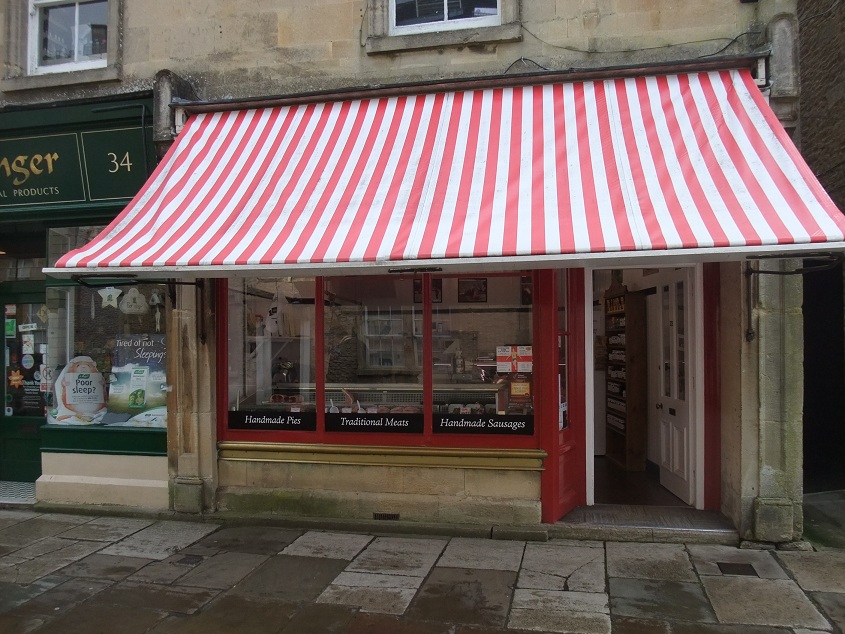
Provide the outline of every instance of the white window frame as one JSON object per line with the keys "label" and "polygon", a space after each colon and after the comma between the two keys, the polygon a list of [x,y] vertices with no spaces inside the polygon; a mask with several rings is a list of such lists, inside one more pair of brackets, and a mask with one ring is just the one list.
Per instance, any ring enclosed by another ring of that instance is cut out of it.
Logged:
{"label": "white window frame", "polygon": [[444,7],[444,20],[403,26],[396,26],[396,0],[388,0],[389,19],[388,34],[392,36],[399,35],[448,31],[483,27],[498,26],[502,24],[501,11],[502,0],[497,0],[497,11],[496,15],[473,18],[465,18],[453,20],[448,20],[448,0],[442,0]]}
{"label": "white window frame", "polygon": [[[40,12],[42,8],[73,3],[76,7],[76,22],[78,23],[79,4],[84,4],[84,0],[29,0],[28,15],[28,75],[38,75],[104,68],[108,66],[108,59],[112,37],[107,38],[106,56],[101,59],[77,61],[72,61],[48,65],[39,65],[40,47],[41,43],[40,32]],[[74,55],[77,55],[78,42],[74,41]],[[112,0],[107,0],[107,15],[110,15],[108,5]],[[111,30],[110,19],[108,26]]]}

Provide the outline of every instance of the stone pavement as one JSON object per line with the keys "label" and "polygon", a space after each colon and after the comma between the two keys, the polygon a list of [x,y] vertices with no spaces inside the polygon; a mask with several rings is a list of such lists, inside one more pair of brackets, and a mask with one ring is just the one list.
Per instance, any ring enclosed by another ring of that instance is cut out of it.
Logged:
{"label": "stone pavement", "polygon": [[543,543],[458,537],[415,537],[256,526],[221,526],[215,523],[74,515],[13,509],[0,511],[0,633],[203,633],[231,632],[300,634],[327,633],[444,634],[554,632],[638,634],[739,634],[845,632],[845,550],[815,552],[755,550],[716,545],[551,540]]}

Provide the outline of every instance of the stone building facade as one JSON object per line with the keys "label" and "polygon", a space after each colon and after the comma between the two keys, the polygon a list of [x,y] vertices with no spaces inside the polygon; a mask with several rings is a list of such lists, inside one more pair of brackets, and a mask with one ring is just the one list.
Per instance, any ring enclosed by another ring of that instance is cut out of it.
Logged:
{"label": "stone building facade", "polygon": [[[178,125],[170,102],[178,100],[260,100],[270,96],[476,78],[499,78],[528,73],[585,72],[673,63],[679,70],[726,57],[760,56],[759,75],[768,75],[764,88],[783,125],[792,130],[798,119],[798,9],[795,0],[714,0],[692,4],[675,0],[500,0],[501,22],[493,27],[390,35],[389,0],[267,0],[170,2],[165,0],[108,0],[107,60],[104,66],[45,73],[33,72],[29,4],[26,0],[7,0],[2,5],[0,104],[6,112],[49,104],[106,102],[119,96],[154,91],[154,139],[162,156]],[[801,492],[801,282],[795,277],[745,275],[742,262],[720,262],[720,376],[719,510],[733,522],[742,538],[773,542],[793,541],[802,535]],[[47,502],[82,501],[92,476],[100,485],[99,491],[168,486],[168,507],[189,513],[216,510],[227,481],[247,480],[245,463],[219,463],[215,390],[215,313],[211,293],[198,293],[194,286],[178,286],[167,311],[169,395],[167,433],[167,473],[140,468],[123,477],[99,466],[97,473],[86,473],[83,462],[62,466],[52,487],[42,486]],[[839,88],[832,82],[802,110],[802,116],[814,116],[812,107],[835,108]],[[832,149],[820,144],[814,148],[824,169],[839,173]],[[792,260],[761,263],[759,268],[788,269],[796,265]],[[355,495],[356,478],[350,478],[347,489],[331,492],[342,498]],[[536,484],[515,480],[509,484],[526,496]],[[241,496],[242,509],[262,510],[262,505]],[[843,38],[832,20],[820,25]],[[272,475],[252,474],[252,485]]]}

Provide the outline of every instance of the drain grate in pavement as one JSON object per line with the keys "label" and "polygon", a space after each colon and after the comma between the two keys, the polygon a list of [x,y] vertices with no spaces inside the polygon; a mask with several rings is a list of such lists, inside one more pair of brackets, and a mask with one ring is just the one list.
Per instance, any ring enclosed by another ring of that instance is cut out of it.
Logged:
{"label": "drain grate in pavement", "polygon": [[35,482],[29,482],[0,481],[0,503],[21,504],[33,504],[36,502],[35,495]]}
{"label": "drain grate in pavement", "polygon": [[726,575],[752,576],[757,577],[758,575],[752,564],[746,563],[716,562],[722,573]]}

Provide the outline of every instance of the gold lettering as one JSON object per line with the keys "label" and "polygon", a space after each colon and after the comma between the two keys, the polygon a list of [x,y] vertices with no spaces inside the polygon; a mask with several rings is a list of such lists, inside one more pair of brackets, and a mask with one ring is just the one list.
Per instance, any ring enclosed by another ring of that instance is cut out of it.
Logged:
{"label": "gold lettering", "polygon": [[13,185],[21,185],[27,181],[30,175],[29,170],[24,165],[28,156],[20,155],[14,159],[11,166],[13,172],[20,174],[21,176],[16,177],[13,181]]}
{"label": "gold lettering", "polygon": [[53,153],[51,154],[46,154],[44,157],[47,163],[47,169],[48,173],[52,173],[54,168],[54,164],[59,158],[58,153]]}
{"label": "gold lettering", "polygon": [[0,161],[0,168],[2,168],[5,172],[7,177],[11,176],[11,172],[9,163],[8,158],[4,157]]}
{"label": "gold lettering", "polygon": [[38,167],[43,161],[43,157],[39,154],[35,154],[31,159],[29,168],[32,173],[36,175],[39,175],[43,173],[43,168]]}

